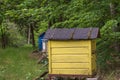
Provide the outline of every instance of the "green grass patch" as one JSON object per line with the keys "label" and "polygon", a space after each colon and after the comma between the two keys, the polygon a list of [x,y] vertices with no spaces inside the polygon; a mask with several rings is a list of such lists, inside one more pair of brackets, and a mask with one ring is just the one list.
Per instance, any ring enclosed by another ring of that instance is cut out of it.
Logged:
{"label": "green grass patch", "polygon": [[37,61],[38,60],[29,57],[29,56],[33,50],[32,48],[28,47],[25,47],[21,48],[14,48],[0,49],[0,80],[32,80],[36,77],[40,75],[45,69],[46,68],[40,69],[41,65],[39,64],[38,66]]}

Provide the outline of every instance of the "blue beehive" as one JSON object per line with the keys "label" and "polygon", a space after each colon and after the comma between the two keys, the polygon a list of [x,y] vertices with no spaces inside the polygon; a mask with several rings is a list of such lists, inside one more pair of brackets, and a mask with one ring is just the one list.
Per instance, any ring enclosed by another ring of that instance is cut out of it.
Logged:
{"label": "blue beehive", "polygon": [[38,39],[38,45],[40,52],[43,48],[42,39],[44,38],[45,32],[44,32],[41,34],[40,35]]}

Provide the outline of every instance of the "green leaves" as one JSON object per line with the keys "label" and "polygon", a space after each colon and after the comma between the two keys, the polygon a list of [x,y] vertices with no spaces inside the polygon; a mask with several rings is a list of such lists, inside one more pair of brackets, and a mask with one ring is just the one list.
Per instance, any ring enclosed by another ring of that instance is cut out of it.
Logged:
{"label": "green leaves", "polygon": [[118,21],[116,20],[110,20],[108,21],[107,21],[105,25],[102,27],[101,32],[102,37],[107,40],[113,41],[117,38],[115,38],[116,36],[116,32],[114,30],[115,27],[117,27]]}
{"label": "green leaves", "polygon": [[[9,30],[3,26],[7,26],[9,28],[10,25],[1,25],[4,23],[9,23],[7,22],[2,22],[5,20],[9,20],[9,21],[14,23],[17,24],[17,29],[21,29],[18,31],[22,31],[22,33],[26,32],[27,28],[31,23],[34,24],[35,36],[37,40],[37,36],[42,32],[46,31],[49,28],[47,27],[54,28],[65,28],[84,27],[99,27],[101,30],[101,38],[98,42],[99,44],[97,45],[101,47],[97,48],[102,50],[98,51],[101,53],[100,57],[106,57],[104,59],[104,60],[101,58],[101,62],[106,60],[111,57],[109,57],[111,52],[108,47],[109,47],[116,41],[120,41],[120,29],[118,24],[120,23],[120,5],[119,1],[115,0],[2,0],[4,1],[0,1],[1,6],[0,11],[1,9],[0,16],[0,28],[2,31],[4,27],[6,31],[5,31],[6,33],[9,32],[10,28]],[[115,3],[115,8],[116,12],[113,19],[111,19],[110,7],[110,3]],[[108,57],[106,56],[109,55]],[[105,52],[105,56],[104,54]]]}
{"label": "green leaves", "polygon": [[114,19],[110,20],[109,19],[103,27],[102,25],[101,32],[101,40],[100,38],[97,44],[98,56],[98,61],[97,59],[100,68],[104,69],[108,68],[106,69],[110,68],[110,65],[113,65],[115,63],[116,57],[115,59],[114,55],[117,55],[117,51],[115,49],[116,41],[118,45],[120,43],[118,43],[120,40],[120,32],[115,30],[119,27],[118,25],[118,21]]}

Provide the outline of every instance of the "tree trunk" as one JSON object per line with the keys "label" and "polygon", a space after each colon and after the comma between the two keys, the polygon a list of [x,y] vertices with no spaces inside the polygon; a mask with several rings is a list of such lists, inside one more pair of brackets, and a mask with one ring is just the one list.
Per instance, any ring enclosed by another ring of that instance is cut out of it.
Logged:
{"label": "tree trunk", "polygon": [[49,30],[52,25],[51,21],[49,21],[48,24],[48,28]]}
{"label": "tree trunk", "polygon": [[32,24],[30,24],[31,29],[31,33],[32,43],[33,47],[35,47],[35,43],[34,34],[34,25]]}
{"label": "tree trunk", "polygon": [[116,13],[115,6],[115,4],[113,3],[108,4],[110,5],[110,10],[111,18],[114,18]]}
{"label": "tree trunk", "polygon": [[5,48],[6,46],[5,41],[6,43],[5,38],[5,34],[1,28],[1,42],[2,48]]}
{"label": "tree trunk", "polygon": [[59,17],[59,22],[62,22],[63,20],[63,14],[60,14]]}
{"label": "tree trunk", "polygon": [[31,28],[29,24],[28,29],[28,38],[27,43],[30,44],[30,42],[31,36],[30,38],[31,34]]}

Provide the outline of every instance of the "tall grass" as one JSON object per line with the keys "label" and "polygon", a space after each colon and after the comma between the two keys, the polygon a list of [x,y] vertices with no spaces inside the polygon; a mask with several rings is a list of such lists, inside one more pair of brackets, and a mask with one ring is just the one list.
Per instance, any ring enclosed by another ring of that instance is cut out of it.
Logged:
{"label": "tall grass", "polygon": [[33,80],[33,78],[37,77],[44,69],[41,70],[40,67],[40,66],[42,66],[37,64],[35,59],[29,57],[29,56],[31,53],[33,49],[29,47],[24,47],[22,48],[14,48],[0,49],[0,80]]}

